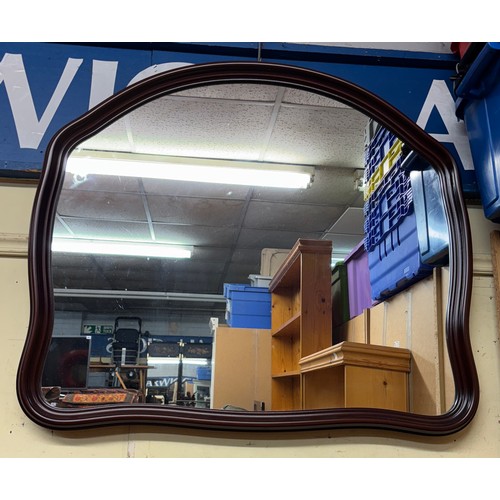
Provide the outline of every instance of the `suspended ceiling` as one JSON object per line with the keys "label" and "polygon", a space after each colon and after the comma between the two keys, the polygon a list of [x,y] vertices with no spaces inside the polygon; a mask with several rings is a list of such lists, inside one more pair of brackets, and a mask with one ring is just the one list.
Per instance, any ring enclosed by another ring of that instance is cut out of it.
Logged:
{"label": "suspended ceiling", "polygon": [[[145,291],[157,293],[221,294],[224,282],[249,284],[249,274],[260,274],[262,248],[290,249],[298,238],[325,239],[333,241],[333,258],[343,258],[363,239],[363,195],[355,186],[355,180],[363,167],[364,137],[368,118],[336,101],[300,91],[276,86],[250,85],[219,85],[165,97],[146,105],[123,118],[81,145],[82,149],[193,157],[288,163],[311,165],[315,168],[314,180],[308,189],[294,190],[106,176],[89,176],[83,180],[67,174],[57,211],[54,235],[59,237],[155,241],[194,246],[193,258],[186,260],[53,254],[54,285],[56,289],[107,291]],[[57,302],[65,307],[83,310],[109,307],[109,301],[98,299],[93,301],[59,297]],[[220,303],[203,303],[162,300],[162,307],[206,308],[221,307]],[[122,300],[119,307],[145,307],[145,301]]]}

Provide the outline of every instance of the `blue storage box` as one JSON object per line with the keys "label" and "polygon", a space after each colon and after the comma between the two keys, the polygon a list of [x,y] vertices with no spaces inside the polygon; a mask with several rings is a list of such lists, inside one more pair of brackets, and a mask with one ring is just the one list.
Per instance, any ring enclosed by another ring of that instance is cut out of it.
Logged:
{"label": "blue storage box", "polygon": [[211,380],[211,367],[209,366],[200,366],[202,367],[197,367],[197,379],[200,380]]}
{"label": "blue storage box", "polygon": [[386,174],[395,166],[400,162],[402,142],[397,137],[384,127],[379,127],[370,142],[365,145],[365,202],[369,199],[376,190]]}
{"label": "blue storage box", "polygon": [[449,237],[447,220],[445,215],[439,180],[436,172],[432,169],[418,171],[411,171],[410,178],[413,195],[414,212],[415,212],[418,237],[421,260],[424,264],[435,265],[447,265],[449,260]]}
{"label": "blue storage box", "polygon": [[[364,243],[368,256],[368,265],[372,300],[376,301],[385,299],[406,288],[412,284],[430,274],[432,266],[422,262],[421,258],[416,215],[414,209],[412,188],[409,174],[402,168],[403,162],[402,147],[393,134],[382,129],[377,132],[368,150],[374,155],[376,162],[367,156],[366,177],[370,182],[365,197],[364,213],[365,217],[365,238]],[[376,163],[382,158],[382,163],[377,168]],[[387,151],[384,156],[379,151]]]}
{"label": "blue storage box", "polygon": [[383,300],[401,291],[430,274],[433,266],[423,264],[421,260],[415,213],[412,211],[404,220],[380,241],[373,250],[368,252],[368,263],[372,296],[372,300]]}
{"label": "blue storage box", "polygon": [[468,134],[480,196],[484,211],[486,217],[495,222],[500,222],[500,42],[488,42],[484,47],[469,68],[455,91],[458,98],[456,112],[458,117],[464,120]]}
{"label": "blue storage box", "polygon": [[232,327],[248,328],[271,329],[271,295],[268,288],[264,287],[256,287],[238,284],[224,284],[224,296],[227,298],[225,318],[228,325]]}

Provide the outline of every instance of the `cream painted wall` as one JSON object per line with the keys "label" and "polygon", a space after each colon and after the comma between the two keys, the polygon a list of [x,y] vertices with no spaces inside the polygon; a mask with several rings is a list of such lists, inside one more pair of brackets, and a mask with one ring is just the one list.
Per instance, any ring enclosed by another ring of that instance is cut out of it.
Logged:
{"label": "cream painted wall", "polygon": [[2,332],[0,401],[2,405],[0,416],[0,458],[11,457],[31,458],[46,457],[104,457],[108,458],[149,457],[336,457],[500,457],[500,345],[496,316],[491,264],[489,256],[489,230],[500,227],[485,220],[480,209],[470,209],[474,232],[474,247],[477,259],[472,305],[471,336],[481,384],[481,400],[476,417],[466,429],[456,435],[440,438],[431,438],[368,430],[307,433],[299,436],[291,434],[265,435],[220,433],[145,427],[120,427],[108,429],[64,432],[46,430],[32,423],[24,414],[18,404],[15,391],[17,365],[23,346],[29,322],[29,298],[26,245],[30,214],[35,190],[32,186],[0,184],[0,315],[3,325]]}

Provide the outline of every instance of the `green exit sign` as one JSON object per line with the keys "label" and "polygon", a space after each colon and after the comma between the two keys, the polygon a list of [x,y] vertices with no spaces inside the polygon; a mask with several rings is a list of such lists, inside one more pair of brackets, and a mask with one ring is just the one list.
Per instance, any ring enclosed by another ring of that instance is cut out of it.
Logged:
{"label": "green exit sign", "polygon": [[85,334],[112,334],[113,332],[113,325],[106,325],[88,324],[84,324],[82,333]]}

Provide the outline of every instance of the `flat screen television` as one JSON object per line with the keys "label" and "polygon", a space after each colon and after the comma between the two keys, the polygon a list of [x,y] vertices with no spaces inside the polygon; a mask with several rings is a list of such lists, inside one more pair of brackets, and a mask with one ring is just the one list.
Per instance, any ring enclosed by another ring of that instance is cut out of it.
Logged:
{"label": "flat screen television", "polygon": [[91,347],[91,336],[54,336],[51,340],[42,376],[42,387],[60,387],[62,391],[82,389],[87,388]]}

